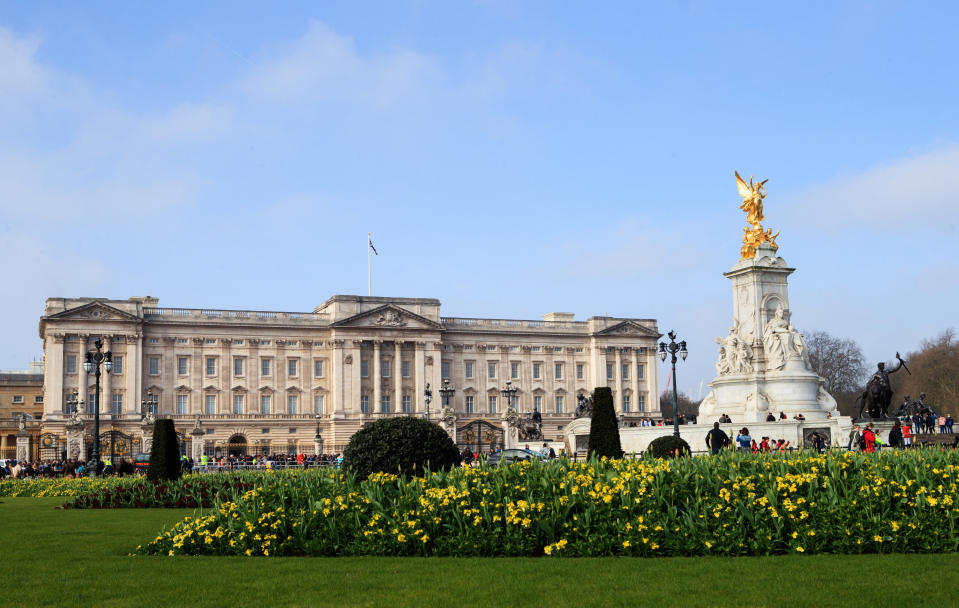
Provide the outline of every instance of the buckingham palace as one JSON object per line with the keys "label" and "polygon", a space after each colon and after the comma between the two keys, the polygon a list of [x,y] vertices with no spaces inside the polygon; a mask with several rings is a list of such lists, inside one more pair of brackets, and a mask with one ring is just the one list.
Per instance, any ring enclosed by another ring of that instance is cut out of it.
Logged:
{"label": "buckingham palace", "polygon": [[[184,445],[188,441],[213,457],[233,452],[341,452],[352,434],[364,424],[383,416],[414,415],[445,423],[458,443],[483,450],[502,442],[508,398],[521,416],[540,412],[544,439],[557,439],[574,415],[578,397],[598,386],[610,386],[621,422],[659,415],[655,347],[660,336],[655,319],[596,316],[577,322],[572,313],[547,313],[540,321],[442,317],[437,299],[335,295],[309,313],[160,307],[157,297],[135,297],[125,300],[90,298],[49,298],[38,328],[44,346],[43,445],[66,448],[70,428],[92,443],[92,412],[99,407],[101,446],[124,456],[149,448],[153,417],[173,418]],[[93,364],[84,365],[98,341],[102,352],[111,352],[111,366],[99,378],[99,404]]]}

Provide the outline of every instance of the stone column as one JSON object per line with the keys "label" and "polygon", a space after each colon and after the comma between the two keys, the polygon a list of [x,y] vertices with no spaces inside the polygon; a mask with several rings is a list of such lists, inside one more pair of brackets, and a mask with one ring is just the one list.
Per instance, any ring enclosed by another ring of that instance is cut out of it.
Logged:
{"label": "stone column", "polygon": [[442,385],[442,342],[434,342],[433,347],[432,391],[434,396],[433,401],[434,410],[437,415],[442,411],[442,403],[441,394],[437,391]]}
{"label": "stone column", "polygon": [[615,405],[614,410],[617,412],[623,412],[622,401],[622,360],[621,349],[617,347],[615,351],[614,383],[615,389]]}
{"label": "stone column", "polygon": [[16,459],[19,461],[27,461],[31,460],[30,453],[30,433],[26,429],[22,429],[17,432],[16,447]]}
{"label": "stone column", "polygon": [[344,341],[339,339],[334,339],[330,340],[331,347],[330,372],[331,376],[330,381],[331,392],[330,395],[332,402],[330,405],[333,418],[342,418],[345,414],[345,402],[346,398],[345,393],[346,381],[344,373],[344,359],[345,355],[343,347]]}
{"label": "stone column", "polygon": [[647,360],[645,372],[646,383],[648,392],[647,395],[647,409],[652,412],[653,411],[657,412],[661,411],[661,406],[659,402],[660,393],[658,379],[659,379],[657,366],[658,358],[656,348],[647,348]]}
{"label": "stone column", "polygon": [[587,387],[590,392],[597,387],[605,387],[607,384],[605,373],[605,357],[601,362],[600,352],[604,350],[596,339],[592,339],[589,347],[590,351],[590,364],[589,377],[592,383],[591,387]]}
{"label": "stone column", "polygon": [[394,376],[393,376],[395,400],[395,404],[393,408],[393,412],[400,412],[402,409],[403,383],[402,370],[402,342],[396,340],[395,345],[395,352],[393,368]]}
{"label": "stone column", "polygon": [[638,368],[639,356],[639,350],[635,348],[630,348],[630,364],[632,368],[631,373],[631,398],[633,410],[639,412]]}
{"label": "stone column", "polygon": [[67,439],[67,458],[73,460],[78,460],[83,458],[84,442],[84,424],[71,424],[66,425]]}
{"label": "stone column", "polygon": [[78,401],[82,401],[84,405],[78,405],[82,412],[86,413],[89,403],[87,375],[84,366],[85,357],[88,347],[87,341],[89,337],[85,334],[79,334],[79,341],[80,349],[77,358]]}
{"label": "stone column", "polygon": [[[361,368],[362,354],[362,340],[352,340],[351,369],[351,388],[347,405],[347,412],[359,413],[359,409],[362,392]],[[376,405],[371,403],[370,411],[375,411]]]}
{"label": "stone column", "polygon": [[[101,364],[101,397],[100,412],[101,416],[105,415],[110,416],[112,413],[112,374],[106,370],[105,366]],[[104,353],[111,350],[112,340],[111,336],[103,336],[102,339]]]}
{"label": "stone column", "polygon": [[124,366],[123,373],[125,381],[125,403],[124,412],[135,417],[140,411],[143,395],[139,388],[140,350],[138,344],[143,339],[139,336],[128,336],[125,338],[126,346],[124,357]]}
{"label": "stone column", "polygon": [[141,422],[142,445],[143,452],[148,453],[152,452],[152,444],[154,425],[149,419],[146,419]]}
{"label": "stone column", "polygon": [[203,453],[205,441],[205,432],[199,428],[195,428],[191,431],[190,438],[190,456],[193,460],[195,464],[199,462]]}
{"label": "stone column", "polygon": [[426,380],[425,371],[424,352],[425,342],[417,341],[414,345],[414,366],[415,392],[412,399],[414,413],[419,414],[425,411],[424,393]]}
{"label": "stone column", "polygon": [[64,346],[65,338],[64,334],[48,335],[44,342],[45,349],[44,398],[44,420],[52,417],[61,418],[67,417],[64,411]]}
{"label": "stone column", "polygon": [[371,410],[379,413],[383,413],[382,396],[381,353],[382,340],[373,340],[373,356],[372,376],[373,390],[373,404],[371,404]]}

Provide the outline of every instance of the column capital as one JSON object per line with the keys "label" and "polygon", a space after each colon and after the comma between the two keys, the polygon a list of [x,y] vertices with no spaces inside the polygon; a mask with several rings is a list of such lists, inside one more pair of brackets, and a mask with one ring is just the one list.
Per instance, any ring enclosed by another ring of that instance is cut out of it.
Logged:
{"label": "column capital", "polygon": [[63,333],[54,333],[52,335],[54,342],[58,344],[61,344],[65,343],[66,339],[66,335]]}
{"label": "column capital", "polygon": [[381,339],[375,339],[371,341],[374,347],[374,348],[379,349],[382,345],[384,341]]}
{"label": "column capital", "polygon": [[330,341],[329,339],[329,344],[335,348],[342,348],[345,342],[345,340],[341,339],[331,339]]}
{"label": "column capital", "polygon": [[414,342],[415,346],[417,349],[421,349],[425,348],[426,344],[427,344],[426,341],[419,340]]}
{"label": "column capital", "polygon": [[359,348],[363,346],[364,340],[360,339],[355,339],[351,340],[352,343],[355,348]]}

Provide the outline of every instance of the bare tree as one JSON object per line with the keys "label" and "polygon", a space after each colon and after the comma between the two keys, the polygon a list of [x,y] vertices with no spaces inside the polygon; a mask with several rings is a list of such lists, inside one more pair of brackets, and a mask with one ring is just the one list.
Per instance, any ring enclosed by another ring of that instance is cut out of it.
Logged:
{"label": "bare tree", "polygon": [[856,412],[855,400],[868,374],[863,353],[855,340],[837,338],[824,331],[812,331],[804,335],[809,350],[810,362],[814,371],[824,379],[824,387],[837,401],[841,413],[849,415]]}
{"label": "bare tree", "polygon": [[912,374],[896,374],[898,386],[896,398],[900,399],[907,395],[914,399],[922,392],[926,393],[926,402],[936,410],[955,415],[956,407],[959,402],[959,342],[953,329],[948,329],[932,340],[924,340],[919,351],[906,355],[907,364]]}
{"label": "bare tree", "polygon": [[[677,400],[679,414],[687,418],[698,416],[700,402],[693,401],[686,393],[680,392]],[[673,394],[672,390],[668,389],[662,392],[660,399],[660,406],[664,417],[671,418],[673,411]]]}

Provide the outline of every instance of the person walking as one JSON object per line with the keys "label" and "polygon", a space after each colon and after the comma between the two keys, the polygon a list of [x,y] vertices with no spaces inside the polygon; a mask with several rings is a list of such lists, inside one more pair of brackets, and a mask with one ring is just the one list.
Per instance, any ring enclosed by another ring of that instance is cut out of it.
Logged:
{"label": "person walking", "polygon": [[875,453],[876,439],[877,439],[873,423],[870,422],[866,427],[866,428],[863,432],[863,437],[865,444],[862,452],[869,453]]}
{"label": "person walking", "polygon": [[902,449],[903,445],[903,430],[902,432],[900,421],[896,420],[893,427],[889,432],[888,441],[889,446],[896,449]]}
{"label": "person walking", "polygon": [[706,445],[711,451],[712,455],[717,455],[724,448],[730,444],[730,440],[728,436],[720,427],[719,422],[714,422],[713,428],[706,434]]}
{"label": "person walking", "polygon": [[858,452],[862,451],[864,446],[863,437],[860,426],[858,424],[854,424],[851,431],[850,430],[848,449],[851,451]]}

